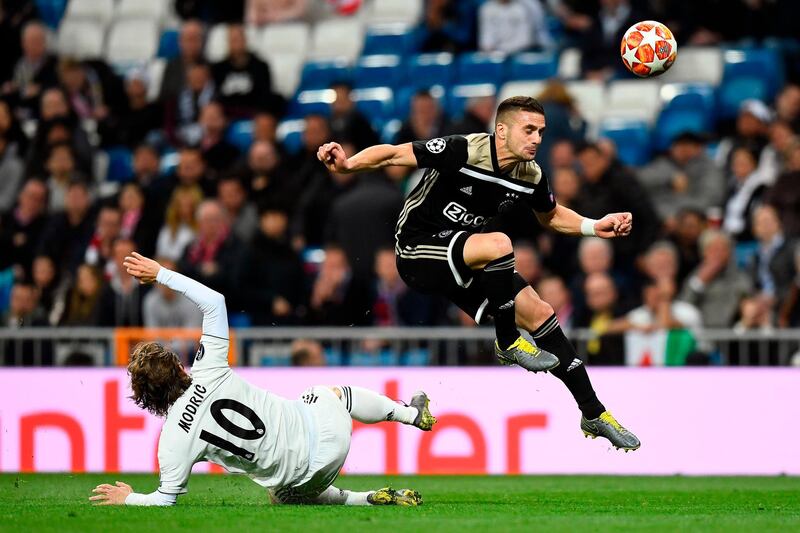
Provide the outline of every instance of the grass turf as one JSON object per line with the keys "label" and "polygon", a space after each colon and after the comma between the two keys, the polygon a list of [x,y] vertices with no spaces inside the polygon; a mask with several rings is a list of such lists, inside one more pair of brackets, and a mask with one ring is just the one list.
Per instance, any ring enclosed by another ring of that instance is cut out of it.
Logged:
{"label": "grass turf", "polygon": [[421,508],[371,508],[307,506],[270,506],[262,489],[243,476],[192,475],[189,494],[181,497],[177,506],[170,508],[92,507],[86,499],[98,483],[125,480],[141,493],[154,490],[158,479],[151,475],[104,475],[4,474],[0,476],[0,531],[191,531],[236,530],[240,532],[260,530],[277,531],[424,531],[428,533],[446,531],[616,531],[800,531],[800,478],[714,477],[691,478],[683,477],[535,476],[509,477],[399,477],[351,476],[337,479],[337,487],[366,490],[388,485],[415,488],[423,494],[426,503]]}

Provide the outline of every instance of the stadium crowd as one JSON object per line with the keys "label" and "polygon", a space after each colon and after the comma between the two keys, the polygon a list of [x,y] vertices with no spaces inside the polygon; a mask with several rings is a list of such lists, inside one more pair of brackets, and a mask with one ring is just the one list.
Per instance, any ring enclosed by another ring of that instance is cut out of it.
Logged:
{"label": "stadium crowd", "polygon": [[[167,289],[140,286],[121,268],[123,258],[135,249],[225,294],[236,325],[438,325],[463,323],[458,311],[405,287],[394,264],[393,237],[396,216],[421,173],[396,168],[365,176],[330,174],[316,159],[317,146],[332,139],[343,143],[348,154],[381,141],[369,118],[356,109],[347,81],[334,82],[330,113],[306,115],[301,150],[293,154],[278,141],[277,126],[287,110],[287,101],[272,88],[281,73],[249,50],[245,26],[306,18],[318,11],[313,0],[175,1],[180,16],[179,53],[168,61],[156,100],[148,100],[149,80],[145,70],[132,68],[123,73],[99,59],[78,61],[48,46],[48,30],[38,19],[36,2],[16,0],[1,2],[0,113],[0,312],[3,327],[58,326],[199,326],[200,316],[192,304]],[[548,133],[537,158],[549,175],[558,201],[591,218],[618,211],[632,211],[635,230],[630,238],[610,241],[542,233],[531,212],[513,211],[492,222],[513,237],[518,270],[556,310],[561,324],[603,333],[678,327],[759,330],[800,326],[800,86],[790,65],[789,79],[773,101],[746,100],[731,124],[720,123],[715,137],[686,132],[673,139],[667,150],[638,168],[622,164],[612,140],[587,138],[587,126],[565,85],[553,78],[539,96],[547,111]],[[583,49],[583,77],[607,79],[619,75],[618,34],[638,19],[657,18],[674,29],[678,42],[710,46],[746,38],[798,34],[794,2],[571,0],[427,0],[418,30],[420,51],[517,51],[561,48],[570,43]],[[464,116],[449,117],[433,94],[421,89],[412,97],[410,113],[394,139],[395,143],[489,130],[496,103],[493,97],[470,98]],[[94,169],[97,152],[123,144],[133,151],[131,175],[121,183],[109,184]],[[203,56],[206,27],[216,22],[229,22],[227,58],[211,64]],[[225,131],[232,120],[252,119],[253,141],[245,150],[229,142]],[[327,10],[358,11],[360,2],[330,1]],[[161,158],[169,150],[177,150],[177,164],[165,174]]]}

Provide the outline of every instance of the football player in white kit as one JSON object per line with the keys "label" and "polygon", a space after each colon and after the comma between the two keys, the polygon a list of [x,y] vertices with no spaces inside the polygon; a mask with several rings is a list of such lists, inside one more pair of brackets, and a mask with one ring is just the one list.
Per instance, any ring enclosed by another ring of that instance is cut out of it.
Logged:
{"label": "football player in white kit", "polygon": [[135,253],[123,262],[128,272],[143,283],[159,282],[184,295],[198,305],[204,315],[201,343],[189,376],[176,355],[157,342],[140,343],[134,350],[128,369],[131,378],[132,398],[139,406],[165,419],[158,446],[160,481],[158,489],[148,494],[137,493],[126,483],[99,484],[90,500],[102,505],[174,505],[179,495],[187,492],[188,479],[194,464],[203,460],[215,463],[234,473],[243,473],[266,488],[273,503],[302,503],[360,505],[419,505],[423,501],[418,492],[408,489],[359,492],[336,489],[332,484],[344,463],[349,450],[353,419],[366,423],[396,421],[429,431],[437,420],[429,412],[427,396],[422,392],[415,393],[409,405],[402,405],[372,391],[354,386],[315,386],[306,390],[299,400],[288,400],[247,383],[228,366],[228,323],[224,296],[193,280],[160,266],[156,261]]}

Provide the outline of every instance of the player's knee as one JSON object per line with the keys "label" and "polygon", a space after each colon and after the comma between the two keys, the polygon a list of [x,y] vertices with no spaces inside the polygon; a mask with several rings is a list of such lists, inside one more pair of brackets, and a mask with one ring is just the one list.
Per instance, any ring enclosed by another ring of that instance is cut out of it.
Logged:
{"label": "player's knee", "polygon": [[492,254],[494,258],[499,258],[507,255],[513,253],[513,245],[511,240],[506,234],[499,232],[494,232],[487,235],[490,237],[490,243],[492,250]]}

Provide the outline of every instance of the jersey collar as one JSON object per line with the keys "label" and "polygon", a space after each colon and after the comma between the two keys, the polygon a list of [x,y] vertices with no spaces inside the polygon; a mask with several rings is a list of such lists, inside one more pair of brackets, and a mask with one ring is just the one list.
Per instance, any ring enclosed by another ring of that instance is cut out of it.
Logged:
{"label": "jersey collar", "polygon": [[490,149],[492,165],[494,173],[498,176],[504,176],[500,169],[497,157],[495,141],[495,133],[491,133],[489,141],[490,141]]}

